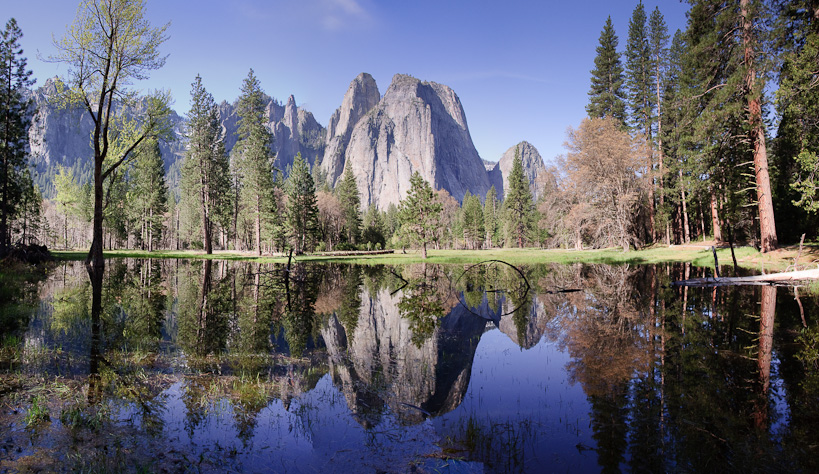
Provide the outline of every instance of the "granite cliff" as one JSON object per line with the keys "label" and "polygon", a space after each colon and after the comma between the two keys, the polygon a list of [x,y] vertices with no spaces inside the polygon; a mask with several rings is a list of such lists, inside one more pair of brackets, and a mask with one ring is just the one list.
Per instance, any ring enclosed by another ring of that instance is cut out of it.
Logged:
{"label": "granite cliff", "polygon": [[527,141],[523,141],[511,147],[505,152],[495,166],[489,171],[490,183],[495,186],[499,197],[505,196],[505,192],[508,187],[508,177],[512,167],[516,149],[519,151],[524,171],[524,175],[528,178],[530,189],[536,200],[542,191],[540,184],[537,179],[540,173],[546,171],[546,168],[542,158],[537,149]]}
{"label": "granite cliff", "polygon": [[485,168],[471,140],[464,112],[459,99],[451,88],[432,82],[424,82],[406,75],[396,75],[388,89],[377,105],[358,121],[353,130],[344,156],[345,166],[349,162],[358,183],[363,206],[374,205],[382,209],[403,199],[408,194],[410,177],[416,170],[436,189],[444,189],[460,202],[467,191],[483,196],[490,187]]}
{"label": "granite cliff", "polygon": [[331,186],[335,186],[344,169],[345,159],[345,152],[349,143],[354,128],[361,118],[377,105],[381,97],[375,81],[368,73],[362,73],[353,80],[344,96],[341,105],[330,118],[327,129],[324,155],[321,165]]}
{"label": "granite cliff", "polygon": [[[266,105],[264,115],[267,127],[273,136],[273,150],[276,154],[276,167],[285,172],[292,165],[294,157],[299,153],[312,165],[323,156],[325,129],[318,123],[310,112],[297,107],[295,99],[291,94],[285,106],[270,97],[265,97]],[[238,127],[237,100],[230,104],[224,101],[218,105],[219,116],[225,135],[225,144],[228,154],[235,145],[238,139],[237,133]]]}
{"label": "granite cliff", "polygon": [[[272,134],[277,167],[286,173],[296,154],[300,152],[312,166],[320,166],[330,186],[335,186],[346,165],[350,166],[357,180],[363,208],[374,205],[381,209],[397,203],[407,195],[410,175],[417,170],[435,189],[444,189],[460,202],[467,191],[483,197],[492,184],[503,194],[515,149],[510,147],[497,164],[480,159],[471,138],[464,110],[456,93],[448,86],[397,74],[382,98],[373,76],[363,72],[352,81],[339,107],[329,119],[326,130],[311,113],[297,106],[293,95],[285,104],[266,96],[265,121]],[[51,196],[51,180],[59,165],[72,168],[81,181],[90,179],[91,151],[89,138],[92,124],[90,116],[79,107],[60,107],[55,100],[57,79],[50,79],[41,87],[31,92],[37,109],[29,134],[33,165],[37,172],[37,181],[46,196]],[[171,186],[175,187],[185,147],[185,118],[173,112],[171,119],[176,140],[160,144]],[[538,193],[537,174],[545,168],[537,150],[527,142],[520,142],[518,146],[535,197]],[[218,109],[225,136],[226,150],[230,152],[237,140],[238,119],[235,102],[219,104]],[[139,105],[132,112],[138,114]]]}

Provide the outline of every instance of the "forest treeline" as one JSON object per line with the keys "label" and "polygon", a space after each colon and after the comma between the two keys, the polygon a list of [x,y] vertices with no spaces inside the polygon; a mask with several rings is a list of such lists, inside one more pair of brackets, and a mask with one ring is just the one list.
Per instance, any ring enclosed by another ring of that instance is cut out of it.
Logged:
{"label": "forest treeline", "polygon": [[[140,98],[126,85],[165,65],[160,49],[170,26],[152,27],[145,18],[145,3],[131,0],[98,0],[85,4],[49,59],[65,64],[69,71],[58,86],[60,104],[84,108],[93,119],[94,172],[91,182],[83,182],[68,168],[59,168],[54,178],[55,197],[44,201],[30,176],[28,136],[34,105],[26,91],[34,84],[18,39],[23,35],[13,18],[2,33],[0,81],[0,254],[17,244],[38,243],[54,248],[90,248],[89,261],[101,265],[101,248],[236,250],[260,253],[393,248],[485,248],[509,246],[638,248],[655,243],[686,243],[699,238],[750,243],[767,252],[804,234],[816,237],[816,172],[819,165],[819,0],[691,0],[686,29],[670,33],[658,7],[649,14],[640,2],[633,11],[623,52],[610,17],[603,26],[591,74],[587,118],[567,132],[566,153],[530,183],[517,151],[504,193],[493,188],[484,196],[467,194],[461,203],[414,174],[408,196],[398,205],[381,210],[361,202],[355,177],[348,165],[337,187],[331,189],[320,169],[298,156],[289,170],[278,167],[271,135],[263,117],[266,97],[252,69],[240,87],[237,143],[228,154],[215,101],[198,74],[192,85],[185,137],[186,149],[178,187],[169,187],[158,142],[174,139],[168,120],[170,97],[160,91]],[[122,112],[140,100],[139,117]]]}

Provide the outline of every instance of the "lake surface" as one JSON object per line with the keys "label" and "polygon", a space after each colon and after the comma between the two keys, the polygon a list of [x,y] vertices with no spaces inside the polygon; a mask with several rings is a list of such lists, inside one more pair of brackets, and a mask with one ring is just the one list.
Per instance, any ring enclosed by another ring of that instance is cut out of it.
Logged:
{"label": "lake surface", "polygon": [[466,265],[357,266],[328,264],[262,265],[248,262],[111,259],[101,280],[91,278],[81,262],[56,266],[34,289],[36,306],[20,313],[20,328],[4,328],[0,367],[0,471],[52,470],[98,472],[652,472],[817,471],[819,464],[819,315],[816,297],[787,287],[689,288],[670,286],[671,281],[703,275],[708,271],[681,264],[664,266],[550,265],[510,266],[500,262]]}

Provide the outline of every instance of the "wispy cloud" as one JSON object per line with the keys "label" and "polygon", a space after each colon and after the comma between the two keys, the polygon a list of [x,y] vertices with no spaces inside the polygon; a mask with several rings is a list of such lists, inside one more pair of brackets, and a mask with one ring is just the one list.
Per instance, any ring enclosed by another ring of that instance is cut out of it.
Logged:
{"label": "wispy cloud", "polygon": [[318,9],[321,27],[325,30],[330,32],[359,28],[363,26],[371,26],[374,22],[374,18],[370,12],[363,6],[360,0],[317,0],[309,3],[315,3],[314,8]]}
{"label": "wispy cloud", "polygon": [[246,20],[254,22],[277,22],[284,21],[291,25],[300,25],[329,32],[361,29],[375,25],[375,18],[371,11],[373,7],[367,4],[368,0],[239,0],[234,7],[234,11]]}

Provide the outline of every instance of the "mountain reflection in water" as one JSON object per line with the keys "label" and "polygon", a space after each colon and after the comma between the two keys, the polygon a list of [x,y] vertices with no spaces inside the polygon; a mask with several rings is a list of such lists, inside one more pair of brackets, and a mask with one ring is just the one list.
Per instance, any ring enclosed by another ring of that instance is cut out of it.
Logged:
{"label": "mountain reflection in water", "polygon": [[[372,472],[432,471],[450,457],[473,472],[815,470],[819,421],[812,408],[819,399],[819,335],[815,297],[802,296],[797,303],[788,288],[762,287],[716,289],[671,287],[667,283],[702,271],[683,264],[666,266],[532,265],[517,269],[504,264],[375,266],[296,264],[290,267],[243,262],[111,259],[104,276],[90,275],[80,263],[64,263],[39,285],[39,303],[19,341],[19,352],[3,352],[4,402],[21,408],[3,413],[1,421],[12,429],[0,455],[0,468],[6,469],[199,471],[297,472],[324,469]],[[50,420],[32,428],[23,420],[35,392],[51,411]]]}

